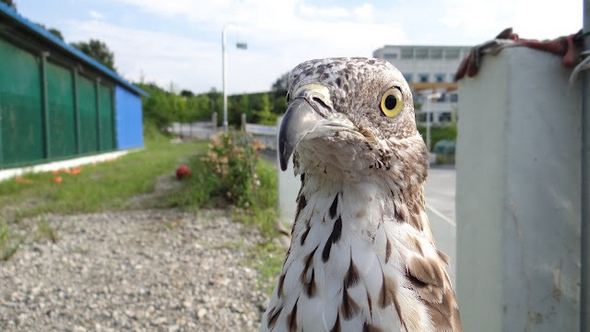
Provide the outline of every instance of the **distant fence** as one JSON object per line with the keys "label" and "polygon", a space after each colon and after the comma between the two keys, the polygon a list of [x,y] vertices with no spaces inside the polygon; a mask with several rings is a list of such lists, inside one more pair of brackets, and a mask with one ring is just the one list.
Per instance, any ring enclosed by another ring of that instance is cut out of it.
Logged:
{"label": "distant fence", "polygon": [[[175,134],[183,138],[210,139],[219,133],[219,128],[217,125],[217,113],[213,113],[211,121],[207,121],[188,123],[184,123],[174,122],[167,128],[168,132]],[[247,123],[245,114],[242,114],[241,130],[260,142],[269,150],[277,150],[277,144],[278,126],[261,125],[259,124]]]}
{"label": "distant fence", "polygon": [[218,133],[217,120],[217,113],[213,113],[211,121],[206,121],[189,123],[185,123],[173,122],[170,127],[167,128],[169,132],[181,136],[179,137],[188,138],[186,137],[201,139],[210,139]]}
{"label": "distant fence", "polygon": [[273,126],[247,123],[245,114],[242,114],[242,130],[251,135],[255,139],[263,143],[266,149],[273,150],[277,151],[277,142],[278,126]]}

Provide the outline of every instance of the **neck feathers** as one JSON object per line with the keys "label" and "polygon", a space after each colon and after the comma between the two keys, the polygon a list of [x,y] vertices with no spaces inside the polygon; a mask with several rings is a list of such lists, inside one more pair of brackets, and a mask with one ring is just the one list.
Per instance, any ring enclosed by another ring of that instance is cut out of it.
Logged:
{"label": "neck feathers", "polygon": [[[292,241],[279,278],[262,322],[261,331],[314,331],[318,330],[339,331],[461,331],[456,301],[444,265],[448,263],[448,257],[436,249],[425,210],[423,185],[426,178],[427,164],[414,161],[412,167],[385,162],[378,169],[366,174],[361,180],[314,170],[301,175],[302,184],[297,201],[297,211],[292,233]],[[408,156],[394,156],[390,160],[398,160]]]}

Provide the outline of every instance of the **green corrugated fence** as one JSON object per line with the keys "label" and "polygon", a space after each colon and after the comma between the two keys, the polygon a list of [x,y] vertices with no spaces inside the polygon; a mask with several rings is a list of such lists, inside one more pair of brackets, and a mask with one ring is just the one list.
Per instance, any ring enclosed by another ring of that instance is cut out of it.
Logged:
{"label": "green corrugated fence", "polygon": [[33,54],[11,43],[0,39],[0,169],[29,165],[105,151],[115,150],[114,101],[114,89],[112,84],[79,72],[75,63],[70,66],[64,65],[64,61],[54,61],[51,55]]}
{"label": "green corrugated fence", "polygon": [[47,67],[48,102],[49,132],[49,146],[50,156],[56,158],[74,155],[77,153],[76,148],[76,123],[75,108],[73,92],[73,76],[70,71],[62,67],[49,63]]}

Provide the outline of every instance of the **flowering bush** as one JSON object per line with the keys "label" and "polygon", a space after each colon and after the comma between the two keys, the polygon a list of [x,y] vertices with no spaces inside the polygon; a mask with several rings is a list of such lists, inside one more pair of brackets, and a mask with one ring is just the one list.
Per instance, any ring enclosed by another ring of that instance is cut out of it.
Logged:
{"label": "flowering bush", "polygon": [[217,193],[222,195],[229,202],[237,206],[246,208],[253,204],[256,199],[256,194],[257,188],[261,185],[256,170],[256,166],[259,156],[259,151],[264,146],[257,140],[252,141],[250,137],[238,132],[222,133],[214,138],[209,146],[208,153],[200,159],[211,172],[213,176],[217,176],[218,184]]}
{"label": "flowering bush", "polygon": [[277,202],[277,170],[270,162],[259,159],[259,151],[265,147],[259,142],[241,133],[223,134],[212,140],[206,153],[201,154],[188,161],[188,165],[193,174],[185,179],[183,187],[170,196],[169,205],[191,208],[208,208],[212,207],[225,208],[229,203],[237,208],[231,210],[233,219],[259,227],[263,234],[271,237],[276,236]]}

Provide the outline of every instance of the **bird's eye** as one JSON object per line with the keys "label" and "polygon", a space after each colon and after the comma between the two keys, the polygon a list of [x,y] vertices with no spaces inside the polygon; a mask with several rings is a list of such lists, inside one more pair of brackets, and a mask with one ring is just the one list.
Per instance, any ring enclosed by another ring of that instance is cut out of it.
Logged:
{"label": "bird's eye", "polygon": [[401,110],[403,103],[403,99],[401,91],[397,88],[391,88],[384,93],[381,100],[380,104],[380,108],[383,114],[388,117],[393,117],[399,114]]}

